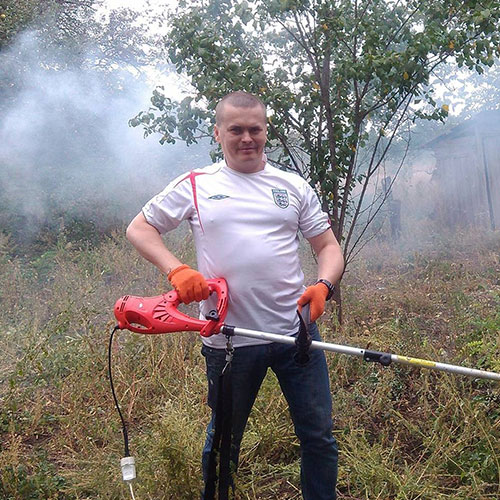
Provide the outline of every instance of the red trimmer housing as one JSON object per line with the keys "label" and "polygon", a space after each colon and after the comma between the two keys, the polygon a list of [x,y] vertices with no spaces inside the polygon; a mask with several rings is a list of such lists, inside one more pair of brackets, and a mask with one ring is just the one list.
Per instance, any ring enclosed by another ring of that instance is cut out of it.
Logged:
{"label": "red trimmer housing", "polygon": [[210,292],[217,294],[217,308],[214,315],[215,319],[202,320],[191,317],[181,312],[177,308],[181,302],[175,289],[163,295],[152,297],[142,297],[126,295],[117,300],[114,309],[114,313],[120,329],[127,329],[136,333],[149,334],[155,334],[170,333],[182,331],[199,331],[202,336],[208,337],[219,332],[226,316],[228,301],[228,291],[226,281],[221,278],[207,280]]}

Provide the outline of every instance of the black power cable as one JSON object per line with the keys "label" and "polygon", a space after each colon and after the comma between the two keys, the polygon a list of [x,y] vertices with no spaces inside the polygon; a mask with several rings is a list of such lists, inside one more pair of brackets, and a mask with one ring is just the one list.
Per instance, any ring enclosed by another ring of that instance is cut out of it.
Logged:
{"label": "black power cable", "polygon": [[116,408],[119,414],[122,423],[122,427],[124,442],[125,457],[130,457],[127,426],[121,411],[114,387],[112,375],[112,347],[113,339],[115,332],[120,328],[117,326],[115,326],[110,336],[108,351],[108,372],[111,389],[113,396]]}

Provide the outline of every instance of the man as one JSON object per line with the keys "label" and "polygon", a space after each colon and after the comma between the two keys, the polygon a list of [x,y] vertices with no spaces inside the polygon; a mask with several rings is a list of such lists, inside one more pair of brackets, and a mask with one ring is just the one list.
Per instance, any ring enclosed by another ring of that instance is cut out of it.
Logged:
{"label": "man", "polygon": [[[229,305],[225,323],[243,328],[292,335],[298,332],[297,305],[310,304],[311,322],[323,313],[326,298],[331,295],[331,284],[339,280],[343,270],[342,252],[330,228],[328,217],[322,211],[317,197],[307,182],[298,176],[275,168],[266,163],[264,153],[267,136],[266,107],[256,96],[242,92],[234,92],[224,97],[216,107],[215,138],[222,148],[224,161],[179,177],[148,203],[129,225],[126,235],[140,253],[167,275],[183,302],[201,301],[200,310],[203,316],[215,306],[204,278],[226,278],[229,290]],[[332,435],[331,400],[326,362],[322,351],[312,350],[310,362],[300,367],[293,359],[294,350],[292,346],[239,337],[233,339],[235,350],[232,366],[233,411],[231,459],[236,469],[240,444],[247,419],[268,367],[275,372],[290,408],[290,412],[301,447],[301,479],[302,493],[305,500],[334,500],[337,471],[337,445]],[[212,442],[218,377],[225,363],[225,338],[219,334],[203,339],[202,353],[206,357],[208,385],[208,401],[212,411],[202,460],[205,481]],[[194,236],[199,273],[184,264],[166,248],[160,235],[176,227],[182,220],[188,220]],[[299,230],[310,243],[317,256],[319,281],[305,290],[298,256]],[[312,323],[310,332],[314,340],[319,340],[318,328]]]}

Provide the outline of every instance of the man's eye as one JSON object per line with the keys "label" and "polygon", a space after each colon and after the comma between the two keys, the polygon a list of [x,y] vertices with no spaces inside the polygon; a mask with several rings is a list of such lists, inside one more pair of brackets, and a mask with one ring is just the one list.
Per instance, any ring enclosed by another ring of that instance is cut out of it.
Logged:
{"label": "man's eye", "polygon": [[229,130],[231,131],[230,132],[234,134],[241,134],[242,130],[239,128],[233,128]]}

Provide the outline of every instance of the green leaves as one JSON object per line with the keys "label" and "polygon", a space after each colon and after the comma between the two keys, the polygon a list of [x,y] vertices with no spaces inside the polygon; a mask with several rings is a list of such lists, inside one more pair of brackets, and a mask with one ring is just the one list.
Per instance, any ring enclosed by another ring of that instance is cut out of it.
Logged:
{"label": "green leaves", "polygon": [[185,98],[181,103],[177,103],[166,97],[161,93],[162,87],[155,90],[151,99],[152,107],[146,112],[141,112],[129,121],[129,125],[133,127],[143,126],[145,136],[155,133],[161,133],[160,144],[168,143],[173,144],[179,139],[184,141],[189,145],[197,142],[197,139],[208,136],[209,120],[207,111],[192,105],[193,98]]}
{"label": "green leaves", "polygon": [[244,1],[236,5],[235,10],[235,14],[241,21],[244,25],[248,24],[253,18],[252,12],[247,1]]}
{"label": "green leaves", "polygon": [[[454,0],[444,3],[431,0],[413,0],[404,4],[382,1],[273,0],[249,2],[208,0],[204,2],[183,2],[170,22],[171,30],[166,40],[170,60],[179,72],[187,75],[197,92],[196,101],[206,100],[207,111],[212,109],[219,98],[236,89],[255,93],[263,99],[272,115],[269,137],[270,158],[280,167],[293,170],[304,176],[316,188],[324,206],[328,207],[340,241],[348,215],[356,225],[362,200],[356,205],[350,198],[355,185],[366,186],[383,161],[414,99],[420,100],[419,110],[411,117],[444,121],[448,110],[437,106],[428,87],[432,73],[452,55],[460,64],[481,72],[484,65],[493,64],[495,50],[500,44],[498,25],[500,9],[494,0],[484,0],[481,4]],[[190,140],[201,124],[199,110],[190,101],[181,106],[185,117],[172,123],[172,115],[179,112],[158,93],[151,102],[158,112],[153,120],[148,114],[140,117],[147,133],[160,132],[170,140],[172,127]],[[367,158],[362,167],[360,157]],[[202,118],[208,121],[210,112]]]}

